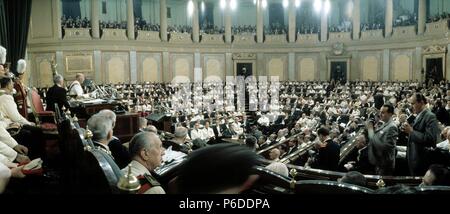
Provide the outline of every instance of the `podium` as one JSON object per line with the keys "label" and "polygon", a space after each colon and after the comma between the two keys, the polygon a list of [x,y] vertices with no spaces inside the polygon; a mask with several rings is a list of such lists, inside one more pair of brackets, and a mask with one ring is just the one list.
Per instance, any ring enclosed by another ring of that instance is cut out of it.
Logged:
{"label": "podium", "polygon": [[[135,113],[130,113],[128,112],[124,114],[116,114],[116,126],[114,127],[113,134],[120,139],[122,143],[129,141],[139,130],[139,114]],[[85,128],[88,119],[93,115],[104,109],[114,110],[116,106],[121,105],[117,102],[103,102],[101,103],[82,103],[78,105],[74,105],[70,107],[71,112],[77,116],[79,120],[80,127]]]}

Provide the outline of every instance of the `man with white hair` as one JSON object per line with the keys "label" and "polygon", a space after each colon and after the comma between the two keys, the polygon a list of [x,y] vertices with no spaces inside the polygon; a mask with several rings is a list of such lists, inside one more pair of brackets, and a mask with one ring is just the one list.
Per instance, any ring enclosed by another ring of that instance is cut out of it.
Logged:
{"label": "man with white hair", "polygon": [[[132,160],[130,164],[131,170],[132,175],[137,176],[141,184],[141,188],[139,189],[138,194],[165,194],[164,190],[156,179],[152,176],[150,172],[154,170],[161,165],[163,159],[162,158],[165,152],[163,146],[162,148],[162,143],[157,134],[149,132],[140,132],[133,137],[129,145],[129,153],[131,154]],[[128,166],[122,170],[124,173],[128,173]]]}
{"label": "man with white hair", "polygon": [[81,84],[83,84],[85,77],[83,73],[77,73],[76,76],[76,80],[75,80],[70,84],[69,89],[69,94],[72,95],[76,95],[78,99],[79,98],[84,98],[89,96],[86,93],[85,95]]}
{"label": "man with white hair", "polygon": [[55,111],[55,104],[57,104],[60,110],[63,106],[67,109],[69,109],[70,105],[67,100],[67,95],[66,97],[67,92],[65,88],[64,87],[64,80],[62,76],[58,74],[56,75],[55,75],[53,79],[54,85],[48,89],[46,99],[47,106],[46,107],[47,112],[48,111]]}
{"label": "man with white hair", "polygon": [[108,145],[113,135],[113,130],[112,121],[108,118],[98,114],[95,114],[89,119],[87,123],[87,127],[93,134],[93,135],[92,139],[95,146],[100,150],[112,156],[112,154]]}
{"label": "man with white hair", "polygon": [[[114,157],[115,161],[120,168],[122,168],[126,166],[130,163],[131,160],[130,155],[126,147],[121,143],[120,139],[114,136],[112,136],[108,143],[109,150],[110,150],[113,157]],[[96,114],[96,115],[104,117],[108,119],[108,120],[111,124],[112,130],[114,129],[116,122],[116,114],[112,111],[108,109],[104,109],[100,111]]]}
{"label": "man with white hair", "polygon": [[[180,126],[181,127],[176,127],[175,130],[174,134],[175,138],[172,139],[171,142],[175,143],[173,148],[171,148],[175,151],[179,151],[187,154],[188,152],[189,154],[189,148],[186,144],[186,140],[188,135],[188,131],[187,128]],[[176,145],[178,146],[175,146]]]}
{"label": "man with white hair", "polygon": [[265,168],[276,173],[284,176],[287,177],[289,176],[289,172],[287,167],[286,164],[279,162],[274,162],[265,167]]}

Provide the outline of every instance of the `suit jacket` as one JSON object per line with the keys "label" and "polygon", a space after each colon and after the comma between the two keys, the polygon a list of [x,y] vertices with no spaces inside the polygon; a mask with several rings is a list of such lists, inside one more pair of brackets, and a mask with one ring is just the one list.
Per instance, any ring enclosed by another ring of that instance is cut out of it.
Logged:
{"label": "suit jacket", "polygon": [[69,109],[70,106],[67,100],[67,98],[66,93],[67,93],[66,89],[62,88],[55,84],[55,85],[50,88],[49,89],[47,93],[46,100],[47,105],[46,110],[49,111],[55,111],[54,106],[55,103],[59,105],[57,106],[61,109],[64,105],[66,109]]}
{"label": "suit jacket", "polygon": [[340,157],[340,146],[334,142],[330,139],[331,140],[327,140],[327,145],[324,147],[319,149],[318,158],[314,164],[313,163],[313,167],[319,169],[337,171]]}
{"label": "suit jacket", "polygon": [[409,168],[411,175],[418,176],[423,176],[428,168],[429,164],[427,160],[427,151],[432,148],[435,147],[439,138],[440,132],[438,125],[438,122],[435,115],[429,109],[425,109],[423,113],[416,120],[413,126],[413,132],[409,135],[409,139],[407,148],[407,157]]}
{"label": "suit jacket", "polygon": [[378,93],[372,97],[374,97],[375,108],[377,109],[380,109],[384,103],[384,95],[380,93]]}
{"label": "suit jacket", "polygon": [[396,125],[390,120],[379,127],[375,130],[373,136],[369,135],[368,155],[370,163],[378,167],[383,168],[385,167],[393,169],[395,168],[395,160],[396,154],[395,156],[396,143],[398,136],[398,130]]}
{"label": "suit jacket", "polygon": [[108,144],[109,148],[114,159],[117,164],[121,169],[126,167],[131,161],[131,158],[128,149],[124,146],[122,144],[118,138],[114,137],[113,138]]}

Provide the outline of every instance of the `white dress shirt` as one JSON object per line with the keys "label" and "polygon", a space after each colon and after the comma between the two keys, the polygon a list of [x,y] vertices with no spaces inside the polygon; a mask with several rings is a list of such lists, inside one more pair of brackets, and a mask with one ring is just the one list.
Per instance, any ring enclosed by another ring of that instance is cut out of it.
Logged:
{"label": "white dress shirt", "polygon": [[208,139],[215,137],[215,135],[213,129],[211,127],[203,129],[206,131],[204,132],[207,140]]}
{"label": "white dress shirt", "polygon": [[193,140],[198,139],[202,139],[202,137],[203,135],[201,130],[199,129],[195,129],[191,130],[191,139]]}

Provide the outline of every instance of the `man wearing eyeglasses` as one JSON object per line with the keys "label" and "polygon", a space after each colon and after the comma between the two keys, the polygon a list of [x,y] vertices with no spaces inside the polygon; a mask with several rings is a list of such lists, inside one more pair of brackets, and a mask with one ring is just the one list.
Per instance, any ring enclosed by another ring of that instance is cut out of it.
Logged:
{"label": "man wearing eyeglasses", "polygon": [[420,176],[424,174],[428,168],[429,164],[429,160],[427,160],[427,153],[430,149],[435,147],[440,133],[438,122],[434,113],[433,113],[426,107],[427,101],[425,97],[421,93],[417,93],[410,97],[409,101],[412,105],[413,113],[417,115],[415,120],[412,125],[406,122],[402,125],[401,130],[409,135],[409,139],[407,147],[407,157],[409,168],[411,175],[416,176]]}

